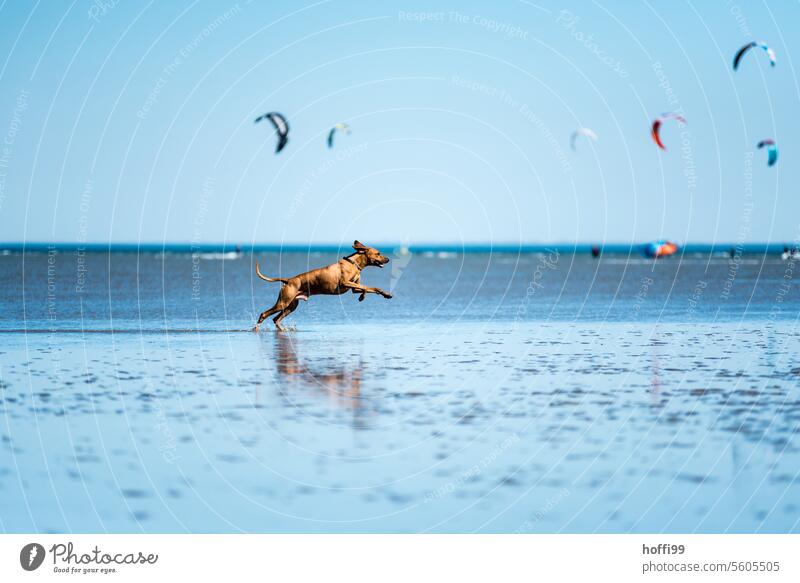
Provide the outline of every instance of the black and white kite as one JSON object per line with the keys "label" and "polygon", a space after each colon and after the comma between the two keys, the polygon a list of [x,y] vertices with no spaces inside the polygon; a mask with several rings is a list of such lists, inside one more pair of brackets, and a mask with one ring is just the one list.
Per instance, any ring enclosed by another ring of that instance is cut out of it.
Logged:
{"label": "black and white kite", "polygon": [[256,118],[254,124],[266,119],[270,121],[274,127],[277,133],[278,139],[275,152],[277,154],[284,148],[288,141],[289,126],[285,117],[281,114],[277,112],[269,112]]}

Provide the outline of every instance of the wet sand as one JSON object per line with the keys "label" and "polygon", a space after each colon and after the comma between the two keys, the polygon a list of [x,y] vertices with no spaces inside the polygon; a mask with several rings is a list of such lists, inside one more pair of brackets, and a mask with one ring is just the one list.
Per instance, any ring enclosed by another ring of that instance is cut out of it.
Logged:
{"label": "wet sand", "polygon": [[800,415],[800,345],[793,322],[704,323],[515,322],[510,325],[460,321],[449,324],[413,323],[307,324],[289,334],[233,332],[109,334],[0,333],[2,404],[0,412],[0,528],[12,532],[797,532],[800,519],[800,457],[796,437]]}

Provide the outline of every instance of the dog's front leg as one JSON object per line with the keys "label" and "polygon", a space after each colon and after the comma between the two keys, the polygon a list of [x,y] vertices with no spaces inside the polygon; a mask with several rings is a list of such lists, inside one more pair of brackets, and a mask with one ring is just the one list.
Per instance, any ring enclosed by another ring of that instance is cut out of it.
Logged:
{"label": "dog's front leg", "polygon": [[382,296],[387,299],[391,299],[393,295],[379,288],[375,288],[369,287],[359,284],[348,282],[341,285],[353,290],[354,293],[361,293],[361,298],[360,296],[359,301],[363,301],[363,297],[364,297],[366,293],[374,293]]}

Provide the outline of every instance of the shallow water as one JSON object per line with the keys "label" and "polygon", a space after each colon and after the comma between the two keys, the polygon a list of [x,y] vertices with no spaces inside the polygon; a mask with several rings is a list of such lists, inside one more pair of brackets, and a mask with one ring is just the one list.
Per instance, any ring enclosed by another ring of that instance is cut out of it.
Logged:
{"label": "shallow water", "polygon": [[[254,315],[270,305],[279,288],[253,279],[250,255],[231,260],[193,258],[189,255],[75,254],[1,256],[0,325],[0,528],[9,532],[233,532],[798,532],[800,519],[798,288],[791,263],[747,255],[740,261],[703,256],[654,263],[636,257],[608,256],[598,262],[582,256],[468,254],[394,257],[392,269],[364,271],[364,282],[392,290],[395,299],[313,298],[288,319],[295,332],[249,334]],[[335,255],[259,255],[264,272],[286,275],[335,259]]]}

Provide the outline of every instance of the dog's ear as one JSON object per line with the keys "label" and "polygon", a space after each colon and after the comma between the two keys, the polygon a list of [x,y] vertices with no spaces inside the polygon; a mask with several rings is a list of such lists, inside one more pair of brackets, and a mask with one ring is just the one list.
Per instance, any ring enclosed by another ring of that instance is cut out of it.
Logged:
{"label": "dog's ear", "polygon": [[357,252],[361,252],[361,253],[365,252],[368,248],[368,247],[364,245],[357,240],[355,240],[352,246]]}

